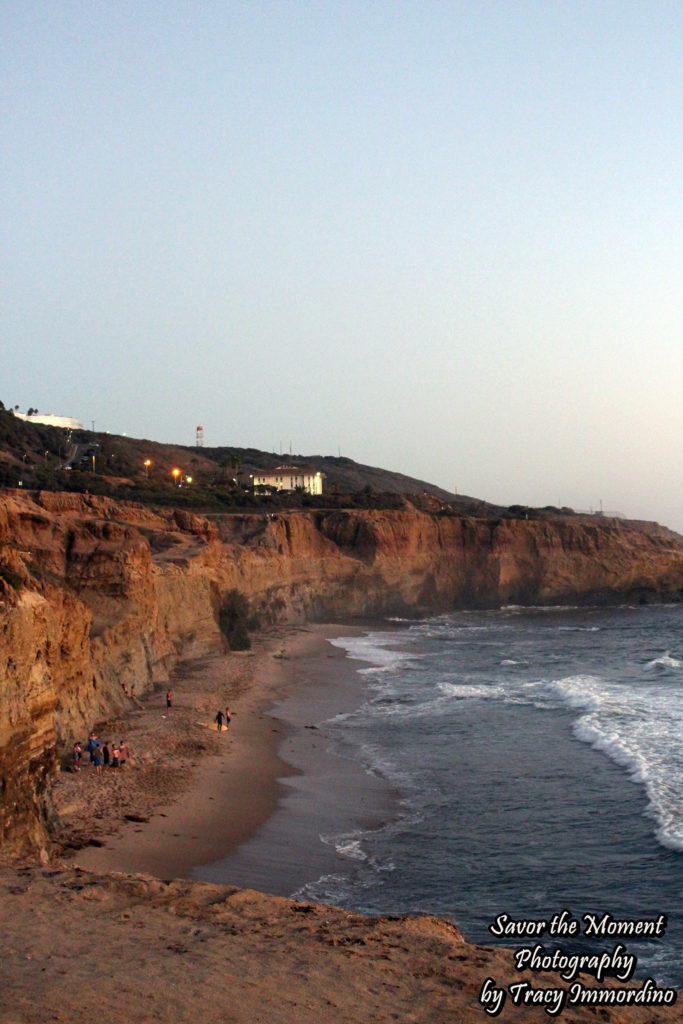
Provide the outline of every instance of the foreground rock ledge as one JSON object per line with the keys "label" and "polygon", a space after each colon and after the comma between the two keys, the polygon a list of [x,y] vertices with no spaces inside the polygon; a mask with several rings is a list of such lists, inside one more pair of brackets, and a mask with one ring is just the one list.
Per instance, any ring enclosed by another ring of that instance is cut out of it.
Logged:
{"label": "foreground rock ledge", "polygon": [[[166,882],[146,876],[96,875],[74,868],[28,866],[6,868],[0,875],[0,927],[4,951],[0,961],[0,1018],[7,1024],[80,1020],[91,1014],[137,1024],[156,1022],[219,1024],[319,1024],[324,1021],[346,1024],[396,1022],[434,1024],[490,1020],[478,999],[484,979],[492,976],[502,988],[526,977],[537,986],[558,987],[558,976],[516,972],[509,951],[467,944],[454,926],[432,917],[368,918],[326,906],[291,901],[246,890],[178,880]],[[681,1002],[670,1008],[566,1008],[558,1019],[566,1024],[601,1021],[616,1024],[662,1024],[681,1020]],[[507,1003],[497,1020],[526,1023],[551,1020],[542,1007],[515,1007]]]}

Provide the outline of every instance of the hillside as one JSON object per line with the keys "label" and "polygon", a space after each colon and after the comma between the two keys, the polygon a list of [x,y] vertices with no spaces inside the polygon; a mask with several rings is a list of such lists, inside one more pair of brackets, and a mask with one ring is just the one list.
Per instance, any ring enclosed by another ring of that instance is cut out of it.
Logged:
{"label": "hillside", "polygon": [[[587,514],[565,507],[498,506],[472,496],[452,494],[431,483],[396,472],[358,463],[344,456],[285,455],[234,446],[206,447],[177,446],[112,434],[70,430],[34,424],[18,419],[0,403],[0,487],[99,495],[119,501],[135,501],[155,507],[182,508],[205,515],[254,510],[273,511],[292,509],[418,509],[425,512],[488,520],[515,519],[551,521],[570,517],[586,524],[611,518],[599,512]],[[318,497],[303,493],[255,493],[252,478],[258,472],[282,465],[311,466],[325,475],[324,493]],[[653,523],[621,519],[631,527],[650,533]],[[681,542],[681,535],[657,523],[658,534]]]}
{"label": "hillside", "polygon": [[[192,508],[198,511],[224,511],[234,508],[257,507],[401,507],[396,495],[413,495],[438,504],[446,502],[453,508],[468,514],[490,510],[496,515],[503,511],[469,496],[456,496],[428,482],[391,471],[354,462],[350,458],[318,455],[281,455],[250,448],[223,446],[215,448],[179,446],[109,434],[41,426],[20,420],[0,404],[0,486],[95,493],[121,499]],[[312,465],[326,475],[323,501],[300,495],[254,496],[250,478],[258,471],[272,469],[283,464],[299,466]],[[172,471],[179,468],[184,487],[176,487]]]}

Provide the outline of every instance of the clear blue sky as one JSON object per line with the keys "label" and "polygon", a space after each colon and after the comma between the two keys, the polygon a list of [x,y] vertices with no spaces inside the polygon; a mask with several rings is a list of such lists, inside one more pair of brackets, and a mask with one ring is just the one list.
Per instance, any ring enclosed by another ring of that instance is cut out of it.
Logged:
{"label": "clear blue sky", "polygon": [[497,503],[568,504],[655,519],[683,531],[683,294],[683,5],[677,0],[327,0],[268,2],[241,0],[7,0],[0,13],[2,151],[1,400],[78,418],[98,429],[190,445],[200,423],[208,445],[237,445],[307,454],[343,454]]}

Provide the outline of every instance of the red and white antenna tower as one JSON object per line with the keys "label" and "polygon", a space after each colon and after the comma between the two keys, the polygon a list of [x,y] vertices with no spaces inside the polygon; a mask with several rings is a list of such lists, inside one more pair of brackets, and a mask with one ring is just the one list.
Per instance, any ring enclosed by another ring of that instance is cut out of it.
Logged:
{"label": "red and white antenna tower", "polygon": [[196,447],[202,447],[203,445],[204,434],[203,430],[203,426],[199,425],[196,429]]}

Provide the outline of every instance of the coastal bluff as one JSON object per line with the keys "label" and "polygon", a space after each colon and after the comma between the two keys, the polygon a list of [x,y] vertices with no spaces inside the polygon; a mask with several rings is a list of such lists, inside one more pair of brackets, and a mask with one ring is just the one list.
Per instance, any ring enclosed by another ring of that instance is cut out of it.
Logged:
{"label": "coastal bluff", "polygon": [[7,852],[46,855],[50,845],[50,783],[76,737],[125,708],[124,686],[141,694],[166,683],[180,662],[221,649],[226,644],[218,624],[224,595],[235,589],[248,598],[253,613],[263,625],[379,615],[415,616],[461,608],[680,600],[683,595],[683,539],[657,525],[591,517],[481,519],[421,511],[409,505],[400,510],[302,511],[205,516],[85,495],[14,490],[0,494],[0,841]]}

